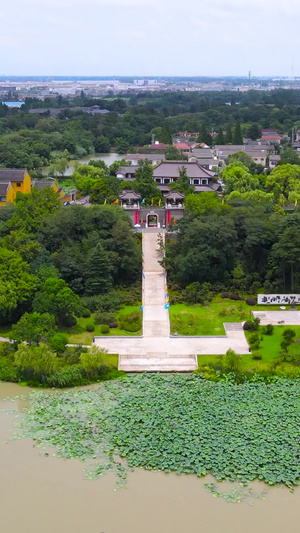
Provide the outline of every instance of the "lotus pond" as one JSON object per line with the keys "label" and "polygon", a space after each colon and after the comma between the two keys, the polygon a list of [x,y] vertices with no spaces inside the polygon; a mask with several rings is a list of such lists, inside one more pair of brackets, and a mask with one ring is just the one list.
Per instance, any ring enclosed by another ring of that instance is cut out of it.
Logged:
{"label": "lotus pond", "polygon": [[51,454],[66,458],[79,458],[86,461],[86,474],[88,478],[98,477],[108,470],[116,471],[121,483],[125,482],[127,468],[141,467],[145,469],[184,474],[195,474],[200,477],[210,473],[219,481],[236,481],[242,484],[258,479],[270,484],[298,485],[300,480],[300,380],[276,379],[268,384],[259,379],[237,385],[231,378],[217,382],[210,382],[197,375],[173,375],[143,374],[101,384],[96,390],[75,390],[51,394],[36,392],[31,394],[30,407],[26,409],[18,425],[22,431],[15,434],[15,438],[30,437],[36,441],[37,445],[45,448],[45,455]]}

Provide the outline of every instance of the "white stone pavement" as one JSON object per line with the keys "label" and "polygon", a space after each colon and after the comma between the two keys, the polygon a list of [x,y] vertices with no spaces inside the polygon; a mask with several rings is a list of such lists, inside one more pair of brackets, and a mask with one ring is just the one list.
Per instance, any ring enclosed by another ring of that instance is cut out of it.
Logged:
{"label": "white stone pavement", "polygon": [[225,354],[230,347],[240,354],[248,353],[248,345],[241,324],[225,324],[226,336],[200,337],[170,337],[169,313],[165,308],[165,295],[166,283],[165,272],[158,261],[163,257],[157,250],[157,237],[160,232],[163,236],[163,230],[143,230],[143,337],[95,337],[94,342],[97,346],[107,349],[109,353],[119,353],[119,369],[131,372],[146,371],[191,371],[197,369],[197,354]]}
{"label": "white stone pavement", "polygon": [[278,311],[269,311],[252,311],[252,314],[256,317],[260,319],[260,325],[266,325],[268,324],[277,325],[281,324],[286,325],[300,325],[300,311],[284,311],[286,310]]}

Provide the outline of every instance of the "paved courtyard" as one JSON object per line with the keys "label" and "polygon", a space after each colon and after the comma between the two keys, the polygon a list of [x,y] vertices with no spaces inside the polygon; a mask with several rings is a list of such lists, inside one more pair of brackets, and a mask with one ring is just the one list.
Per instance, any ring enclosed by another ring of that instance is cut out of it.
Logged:
{"label": "paved courtyard", "polygon": [[119,353],[119,369],[127,371],[191,371],[197,369],[197,354],[225,354],[230,347],[240,354],[248,353],[248,345],[241,324],[225,324],[226,336],[200,337],[170,337],[169,313],[165,306],[166,275],[164,270],[158,262],[162,257],[158,250],[157,239],[158,233],[162,233],[162,230],[143,230],[143,337],[95,337],[94,342],[97,346],[105,348],[111,353]]}
{"label": "paved courtyard", "polygon": [[260,324],[265,325],[269,324],[276,325],[282,324],[287,325],[300,325],[300,311],[284,311],[286,310],[278,311],[271,311],[265,310],[267,311],[252,311],[254,316],[260,318]]}

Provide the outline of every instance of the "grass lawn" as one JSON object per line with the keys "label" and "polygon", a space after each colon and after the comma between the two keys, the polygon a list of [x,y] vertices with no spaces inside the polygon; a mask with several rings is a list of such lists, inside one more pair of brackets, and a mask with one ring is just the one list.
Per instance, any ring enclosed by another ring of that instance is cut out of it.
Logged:
{"label": "grass lawn", "polygon": [[218,295],[205,307],[201,305],[197,305],[191,306],[187,304],[171,304],[170,309],[171,334],[176,332],[180,335],[225,335],[223,322],[241,322],[247,320],[250,316],[251,310],[279,310],[279,306],[267,306],[261,305],[249,306],[243,301],[236,301],[228,299],[223,299]]}
{"label": "grass lawn", "polygon": [[[94,323],[94,318],[95,314],[92,314],[90,317],[86,318],[81,317],[77,319],[77,325],[71,328],[64,327],[59,329],[62,331],[68,336],[68,340],[70,344],[85,344],[90,345],[94,336],[135,336],[141,335],[141,330],[135,333],[131,333],[118,328],[114,328],[110,329],[108,335],[103,335],[101,332],[101,325],[95,325],[95,329],[92,333],[85,330],[87,323]],[[140,310],[139,306],[126,306],[117,313],[117,323],[123,315],[126,314],[136,313]]]}
{"label": "grass lawn", "polygon": [[[282,334],[285,329],[293,329],[296,333],[296,341],[300,338],[300,326],[275,326],[273,336],[263,335],[260,348],[252,353],[242,355],[242,359],[243,363],[242,367],[242,371],[260,371],[269,370],[272,365],[278,361],[278,356],[281,351],[280,344],[282,340]],[[198,355],[198,364],[199,368],[212,364],[216,365],[221,364],[223,356],[217,355]],[[284,362],[280,364],[280,368],[284,370],[290,370],[300,375],[300,367],[290,362]],[[300,352],[300,344],[296,342],[291,345],[289,352],[291,355],[295,355]],[[262,357],[261,361],[253,359],[253,355],[257,355]],[[247,330],[246,335],[248,339],[253,332],[248,332]]]}
{"label": "grass lawn", "polygon": [[10,325],[0,325],[0,336],[2,337],[11,338],[11,332],[12,326]]}

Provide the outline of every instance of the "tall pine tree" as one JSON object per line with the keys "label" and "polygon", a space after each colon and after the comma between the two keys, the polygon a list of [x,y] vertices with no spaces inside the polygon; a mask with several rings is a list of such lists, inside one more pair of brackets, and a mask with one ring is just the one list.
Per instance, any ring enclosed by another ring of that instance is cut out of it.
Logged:
{"label": "tall pine tree", "polygon": [[230,126],[228,125],[226,132],[225,139],[225,144],[232,144],[233,138],[232,134],[232,130]]}
{"label": "tall pine tree", "polygon": [[219,129],[218,133],[215,138],[215,144],[218,145],[224,145],[225,143],[225,139],[224,134],[222,129],[223,128]]}
{"label": "tall pine tree", "polygon": [[85,293],[88,295],[93,295],[102,294],[108,292],[112,287],[113,280],[111,275],[112,271],[112,266],[107,253],[103,248],[99,242],[92,252],[87,262],[86,268],[85,281]]}
{"label": "tall pine tree", "polygon": [[236,124],[233,137],[233,144],[236,145],[242,145],[243,143],[243,138],[241,130],[240,122],[238,121],[237,120]]}
{"label": "tall pine tree", "polygon": [[197,142],[202,143],[204,143],[211,147],[212,143],[212,138],[210,134],[208,133],[205,125],[204,122],[202,122],[200,127],[200,131],[199,135],[197,139]]}

